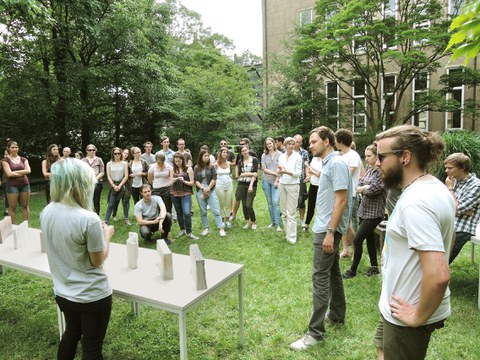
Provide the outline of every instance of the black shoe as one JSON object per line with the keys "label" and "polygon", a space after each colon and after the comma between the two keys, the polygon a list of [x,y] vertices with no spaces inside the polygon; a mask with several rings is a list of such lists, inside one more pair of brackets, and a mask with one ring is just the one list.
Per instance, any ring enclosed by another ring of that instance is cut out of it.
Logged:
{"label": "black shoe", "polygon": [[350,269],[348,269],[342,276],[343,279],[350,279],[356,276],[356,272],[355,272]]}
{"label": "black shoe", "polygon": [[373,267],[373,266],[369,268],[365,274],[365,275],[371,277],[369,276],[373,276],[380,275],[380,271],[379,271],[378,267]]}
{"label": "black shoe", "polygon": [[162,238],[162,241],[163,239],[168,246],[169,244],[170,246],[171,242],[168,238]]}

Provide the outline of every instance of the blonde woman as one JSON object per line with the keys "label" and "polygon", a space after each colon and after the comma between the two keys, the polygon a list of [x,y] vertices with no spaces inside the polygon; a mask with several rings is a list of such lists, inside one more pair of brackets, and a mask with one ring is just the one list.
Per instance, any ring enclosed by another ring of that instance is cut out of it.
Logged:
{"label": "blonde woman", "polygon": [[96,156],[97,149],[95,145],[89,144],[86,149],[87,156],[81,160],[85,162],[93,169],[97,181],[93,195],[93,202],[95,211],[98,215],[100,212],[100,202],[101,194],[103,187],[102,183],[105,172],[105,166],[103,161],[100,157]]}
{"label": "blonde woman", "polygon": [[[105,217],[105,223],[107,224],[114,209],[117,208],[120,201],[121,200],[125,190],[125,184],[128,180],[128,167],[126,162],[122,160],[122,148],[114,147],[111,153],[111,160],[107,164],[107,178],[110,185],[110,190],[108,196],[108,205]],[[128,221],[128,213],[126,218]]]}

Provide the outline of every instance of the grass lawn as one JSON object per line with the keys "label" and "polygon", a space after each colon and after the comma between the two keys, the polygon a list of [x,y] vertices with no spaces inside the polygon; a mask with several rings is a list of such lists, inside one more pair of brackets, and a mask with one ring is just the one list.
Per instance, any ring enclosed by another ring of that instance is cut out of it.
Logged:
{"label": "grass lawn", "polygon": [[[238,217],[226,238],[220,238],[217,231],[211,231],[210,235],[197,240],[203,255],[208,258],[245,264],[245,346],[238,349],[238,297],[236,280],[200,304],[187,314],[188,354],[190,359],[375,359],[376,353],[372,339],[379,317],[377,304],[381,287],[381,277],[368,277],[361,275],[345,282],[347,305],[346,327],[337,328],[327,327],[326,340],[307,353],[296,353],[289,350],[289,344],[303,335],[307,327],[312,305],[311,292],[312,233],[299,232],[297,245],[289,245],[283,235],[265,227],[269,224],[268,210],[263,192],[259,186],[255,203],[259,228],[255,230],[242,230],[244,222]],[[8,269],[0,278],[0,359],[14,360],[55,359],[58,342],[58,331],[55,304],[50,280]],[[114,297],[112,315],[104,347],[105,360],[179,359],[178,317],[165,311],[142,307],[140,317],[132,316],[129,302]],[[447,320],[445,328],[434,333],[430,344],[427,359],[480,359],[480,347],[477,342],[480,331],[477,306],[479,250],[476,251],[476,265],[470,264],[470,245],[466,245],[452,267],[451,283],[453,315]],[[45,203],[45,196],[32,195],[30,227],[40,228],[39,214]],[[129,227],[123,224],[123,220],[116,220],[114,242],[125,243],[128,231],[137,231],[136,224]],[[171,250],[176,253],[188,254],[190,242],[183,238],[172,243]],[[196,200],[194,200],[194,234],[199,235],[202,229]],[[358,272],[363,273],[368,267],[366,251]],[[102,217],[105,213],[107,190],[103,190]],[[350,260],[342,260],[342,272],[350,265]],[[154,248],[154,244],[146,244],[142,241],[141,246]],[[178,225],[174,225],[173,235],[179,232]],[[209,214],[211,230],[215,224]]]}

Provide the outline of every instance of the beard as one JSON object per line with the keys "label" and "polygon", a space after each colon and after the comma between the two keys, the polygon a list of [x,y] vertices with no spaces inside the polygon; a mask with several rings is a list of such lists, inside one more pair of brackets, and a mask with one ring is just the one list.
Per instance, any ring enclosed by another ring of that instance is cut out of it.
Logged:
{"label": "beard", "polygon": [[385,170],[381,170],[382,174],[382,179],[385,189],[397,189],[401,188],[401,184],[403,183],[403,178],[404,176],[403,171],[403,167],[399,164],[395,165],[397,166]]}

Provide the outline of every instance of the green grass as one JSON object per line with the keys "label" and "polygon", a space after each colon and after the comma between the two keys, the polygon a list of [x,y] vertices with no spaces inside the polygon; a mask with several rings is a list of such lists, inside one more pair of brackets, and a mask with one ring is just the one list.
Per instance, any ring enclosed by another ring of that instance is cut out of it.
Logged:
{"label": "green grass", "polygon": [[[295,353],[289,350],[289,344],[303,335],[307,327],[312,305],[311,290],[312,234],[299,232],[299,242],[293,246],[286,242],[283,235],[265,227],[269,222],[264,194],[259,187],[255,203],[259,227],[256,231],[240,229],[244,223],[239,217],[225,238],[220,238],[216,231],[198,241],[202,253],[208,258],[245,264],[245,346],[238,349],[238,300],[237,283],[234,282],[207,299],[187,314],[188,353],[189,359],[375,359],[376,353],[372,340],[379,316],[377,304],[381,287],[381,277],[368,278],[362,275],[345,282],[347,305],[346,326],[338,329],[328,327],[324,343],[305,353]],[[9,269],[0,278],[0,359],[54,359],[58,343],[57,319],[51,281]],[[114,297],[113,309],[104,348],[105,359],[117,360],[179,359],[178,316],[163,311],[143,306],[139,317],[132,316],[129,302]],[[480,359],[480,350],[478,343],[479,325],[477,303],[479,250],[476,251],[476,265],[470,264],[470,245],[466,245],[453,265],[451,284],[453,315],[447,320],[445,328],[433,333],[427,359]],[[44,195],[32,196],[30,226],[39,228],[38,216],[45,203]],[[114,223],[116,230],[113,241],[125,244],[128,231],[137,231],[137,226],[126,227],[121,220]],[[184,238],[170,245],[173,252],[187,254],[190,243]],[[194,199],[194,233],[198,235],[202,231],[198,208]],[[368,266],[365,255],[359,269],[361,274]],[[343,272],[349,265],[351,260],[342,260]],[[102,216],[106,210],[104,189],[103,195]],[[174,225],[173,235],[178,232],[178,226]],[[140,246],[153,247],[142,242]],[[210,218],[212,230],[215,222]]]}

